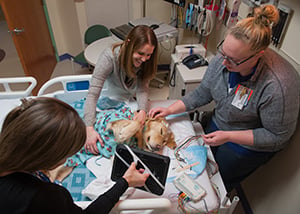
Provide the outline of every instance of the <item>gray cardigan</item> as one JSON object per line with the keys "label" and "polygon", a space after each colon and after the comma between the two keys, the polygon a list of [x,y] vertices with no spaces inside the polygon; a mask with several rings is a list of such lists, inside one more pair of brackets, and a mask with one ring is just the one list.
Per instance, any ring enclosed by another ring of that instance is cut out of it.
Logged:
{"label": "gray cardigan", "polygon": [[[114,53],[112,52],[112,48],[110,47],[104,50],[100,55],[95,66],[86,100],[84,118],[86,126],[93,126],[95,122],[96,118],[96,107],[97,101],[100,96],[107,96],[112,99],[123,101],[130,101],[135,95],[137,100],[138,108],[147,112],[148,108],[148,100],[149,82],[142,80],[138,74],[136,79],[134,80],[130,87],[126,86],[125,81],[125,74],[120,67],[118,59],[120,47],[115,49]],[[137,74],[143,71],[139,70]]]}
{"label": "gray cardigan", "polygon": [[182,98],[188,112],[189,111],[208,103],[214,100],[216,104],[213,116],[213,120],[220,130],[245,130],[249,129],[253,130],[254,140],[254,146],[243,146],[252,150],[259,151],[277,151],[283,148],[288,142],[295,130],[297,119],[299,113],[300,93],[300,80],[299,75],[295,69],[284,59],[272,50],[267,49],[259,62],[255,73],[250,80],[240,83],[242,85],[253,90],[253,93],[247,105],[241,110],[235,107],[231,104],[237,86],[228,92],[228,83],[229,73],[222,63],[223,59],[219,54],[212,60],[199,87]]}

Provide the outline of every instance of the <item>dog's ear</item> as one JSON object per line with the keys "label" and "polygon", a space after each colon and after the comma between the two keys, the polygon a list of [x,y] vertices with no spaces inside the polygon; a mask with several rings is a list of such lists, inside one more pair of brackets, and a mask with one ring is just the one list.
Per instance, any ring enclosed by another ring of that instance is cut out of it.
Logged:
{"label": "dog's ear", "polygon": [[138,148],[143,149],[144,149],[144,145],[143,138],[142,128],[141,128],[136,132],[135,136],[137,140]]}
{"label": "dog's ear", "polygon": [[169,135],[166,145],[171,149],[175,149],[177,146],[177,144],[176,144],[174,135],[171,131],[169,134]]}
{"label": "dog's ear", "polygon": [[155,118],[155,121],[162,122],[162,121],[166,122],[166,119],[163,117],[162,117]]}

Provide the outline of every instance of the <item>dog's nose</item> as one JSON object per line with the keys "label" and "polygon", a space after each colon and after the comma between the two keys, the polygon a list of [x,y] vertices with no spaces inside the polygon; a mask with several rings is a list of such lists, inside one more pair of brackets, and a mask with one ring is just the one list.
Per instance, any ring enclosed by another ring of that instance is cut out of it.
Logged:
{"label": "dog's nose", "polygon": [[154,152],[156,152],[160,150],[161,149],[161,145],[157,145],[154,147],[151,146],[151,150]]}

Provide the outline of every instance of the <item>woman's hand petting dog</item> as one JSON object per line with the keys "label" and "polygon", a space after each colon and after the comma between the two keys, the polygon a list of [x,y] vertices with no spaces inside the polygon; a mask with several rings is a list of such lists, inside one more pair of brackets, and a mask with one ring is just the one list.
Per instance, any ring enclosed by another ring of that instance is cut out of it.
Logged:
{"label": "woman's hand petting dog", "polygon": [[89,152],[96,155],[99,154],[99,151],[97,147],[97,142],[98,140],[103,148],[104,144],[104,143],[100,136],[98,132],[95,131],[93,126],[89,126],[91,127],[86,127],[87,137],[84,147],[86,152]]}
{"label": "woman's hand petting dog", "polygon": [[138,112],[137,110],[134,114],[133,120],[136,120],[140,122],[142,126],[143,124],[144,126],[144,124],[146,120],[147,115],[145,111],[143,110],[139,110]]}

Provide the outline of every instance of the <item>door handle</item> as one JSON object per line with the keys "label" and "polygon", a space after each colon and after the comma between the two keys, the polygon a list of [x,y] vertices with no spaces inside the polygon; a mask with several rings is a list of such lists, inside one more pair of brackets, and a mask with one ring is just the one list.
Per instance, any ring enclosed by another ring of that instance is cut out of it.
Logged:
{"label": "door handle", "polygon": [[10,33],[15,35],[19,35],[21,32],[25,32],[25,29],[24,28],[18,29],[20,28],[16,28],[14,29],[12,30],[14,31],[7,31]]}

